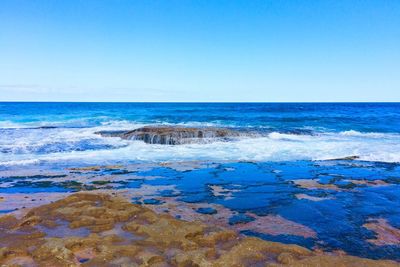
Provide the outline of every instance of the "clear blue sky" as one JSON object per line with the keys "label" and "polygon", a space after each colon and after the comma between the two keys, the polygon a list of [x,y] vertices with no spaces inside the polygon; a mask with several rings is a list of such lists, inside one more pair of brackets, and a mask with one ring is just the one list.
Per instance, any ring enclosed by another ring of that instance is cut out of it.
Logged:
{"label": "clear blue sky", "polygon": [[0,100],[63,101],[303,101],[400,101],[400,0],[323,0],[286,1],[228,0],[143,0],[139,1],[123,0],[40,1],[34,0],[0,0]]}

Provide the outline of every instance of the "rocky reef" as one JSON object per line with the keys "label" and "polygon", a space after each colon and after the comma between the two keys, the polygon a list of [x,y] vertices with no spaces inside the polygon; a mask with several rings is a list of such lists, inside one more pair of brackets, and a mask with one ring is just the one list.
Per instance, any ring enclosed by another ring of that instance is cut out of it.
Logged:
{"label": "rocky reef", "polygon": [[206,142],[214,139],[225,140],[232,138],[243,136],[254,136],[258,134],[254,132],[239,131],[227,128],[205,127],[191,127],[169,126],[148,126],[128,131],[102,131],[95,133],[105,137],[119,137],[128,140],[141,140],[149,144],[158,144],[175,145],[191,143]]}
{"label": "rocky reef", "polygon": [[298,246],[265,241],[257,238],[240,236],[234,231],[198,222],[188,222],[176,219],[167,214],[160,215],[145,207],[133,204],[123,198],[102,194],[77,193],[52,203],[31,209],[19,218],[12,215],[0,216],[0,266],[7,266],[375,266],[399,266],[395,261],[377,261],[350,256],[340,253],[326,253],[314,251]]}

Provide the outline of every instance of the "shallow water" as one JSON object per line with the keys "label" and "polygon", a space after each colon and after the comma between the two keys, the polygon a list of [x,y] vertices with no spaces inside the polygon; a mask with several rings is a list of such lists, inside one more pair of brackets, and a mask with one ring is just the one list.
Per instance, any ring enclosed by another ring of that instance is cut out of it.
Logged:
{"label": "shallow water", "polygon": [[[400,165],[393,163],[379,163],[356,161],[330,161],[252,162],[219,163],[205,162],[186,163],[186,169],[179,169],[180,164],[167,164],[112,166],[70,170],[67,165],[37,166],[29,170],[20,168],[21,172],[32,173],[32,175],[8,177],[10,167],[4,168],[0,173],[0,195],[7,199],[18,193],[26,193],[47,192],[57,194],[57,192],[74,192],[82,190],[108,190],[127,193],[132,197],[132,202],[152,206],[159,206],[161,211],[184,218],[188,215],[184,208],[188,207],[190,212],[202,216],[218,217],[225,224],[247,235],[253,235],[269,240],[297,244],[311,248],[318,248],[326,251],[341,250],[353,255],[374,258],[400,259]],[[54,176],[33,175],[35,169],[52,171]],[[171,209],[170,203],[178,205],[176,210]],[[14,167],[13,173],[18,175],[18,169]],[[51,182],[43,186],[49,179]]]}
{"label": "shallow water", "polygon": [[[54,200],[69,193],[90,190],[121,194],[132,201],[185,220],[201,220],[269,240],[296,244],[326,251],[341,250],[353,255],[379,259],[383,258],[400,260],[400,104],[356,103],[321,104],[287,103],[276,104],[218,103],[212,104],[168,103],[0,103],[0,214],[23,211],[27,208]],[[250,130],[262,133],[262,137],[248,136],[225,141],[217,140],[207,143],[176,145],[152,145],[137,141],[106,137],[94,133],[103,130],[132,130],[144,125],[164,125],[228,127],[241,130]],[[359,160],[330,160],[357,155]]]}

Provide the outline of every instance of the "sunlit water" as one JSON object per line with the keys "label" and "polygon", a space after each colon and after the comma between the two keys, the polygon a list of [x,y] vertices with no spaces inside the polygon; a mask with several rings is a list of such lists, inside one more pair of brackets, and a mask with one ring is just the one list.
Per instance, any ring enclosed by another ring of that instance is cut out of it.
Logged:
{"label": "sunlit water", "polygon": [[[327,251],[342,250],[353,255],[374,258],[400,259],[400,104],[220,104],[76,103],[0,103],[0,195],[44,193],[62,193],[105,188],[116,190],[136,190],[140,193],[145,191],[143,186],[175,188],[172,190],[159,190],[134,198],[131,202],[158,205],[170,197],[185,203],[216,204],[237,213],[237,217],[227,217],[225,221],[246,220],[249,213],[255,216],[278,216],[308,228],[316,235],[307,237],[290,233],[290,229],[272,227],[289,233],[267,234],[251,230],[243,230],[244,234],[257,236],[268,240],[297,244],[311,248],[319,248]],[[208,143],[170,146],[147,144],[141,141],[125,140],[100,136],[94,133],[101,130],[131,130],[146,125],[213,126],[252,130],[262,133],[262,137],[242,137],[228,142],[219,140]],[[89,173],[67,170],[71,167],[119,164],[121,169],[103,169]],[[388,225],[380,225],[392,242],[379,241],[379,233],[367,228],[368,223],[378,223],[382,218]],[[180,170],[175,167],[180,166],[181,162],[203,166]],[[330,160],[357,155],[359,160]],[[130,164],[139,164],[133,170],[124,168]],[[3,208],[0,213],[12,212],[9,206]],[[217,194],[212,189],[215,185],[223,191]],[[107,181],[112,175],[113,183]],[[295,181],[306,180],[303,184]]]}
{"label": "sunlit water", "polygon": [[[208,104],[172,103],[166,104],[130,103],[0,103],[0,165],[25,164],[64,160],[93,163],[108,161],[169,161],[192,160],[240,160],[259,161],[320,160],[353,156],[359,156],[361,160],[389,162],[400,162],[400,104],[247,104]],[[240,138],[232,142],[213,142],[206,144],[191,144],[175,146],[148,145],[141,142],[102,137],[94,133],[100,130],[131,130],[146,125],[220,126],[255,130],[263,133],[263,137],[255,138]]]}

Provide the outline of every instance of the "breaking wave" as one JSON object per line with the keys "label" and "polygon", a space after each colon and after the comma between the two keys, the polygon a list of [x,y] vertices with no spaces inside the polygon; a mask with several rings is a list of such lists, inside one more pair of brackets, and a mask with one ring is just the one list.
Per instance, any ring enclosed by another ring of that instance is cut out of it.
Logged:
{"label": "breaking wave", "polygon": [[[95,134],[95,131],[136,129],[145,125],[128,121],[109,121],[100,123],[94,126],[83,128],[53,127],[54,125],[22,127],[3,127],[0,131],[0,165],[33,164],[44,162],[67,161],[72,161],[92,163],[100,163],[106,161],[169,161],[196,160],[229,161],[245,160],[250,161],[279,161],[302,160],[323,160],[341,158],[351,156],[359,156],[359,160],[387,162],[400,162],[400,135],[395,133],[364,133],[352,130],[339,132],[310,131],[310,129],[271,131],[267,129],[262,129],[265,134],[259,137],[241,137],[228,142],[218,140],[197,144],[187,144],[174,146],[149,144],[139,141],[105,137]],[[207,124],[204,126],[216,126],[213,124]],[[194,124],[186,123],[185,126]]]}

